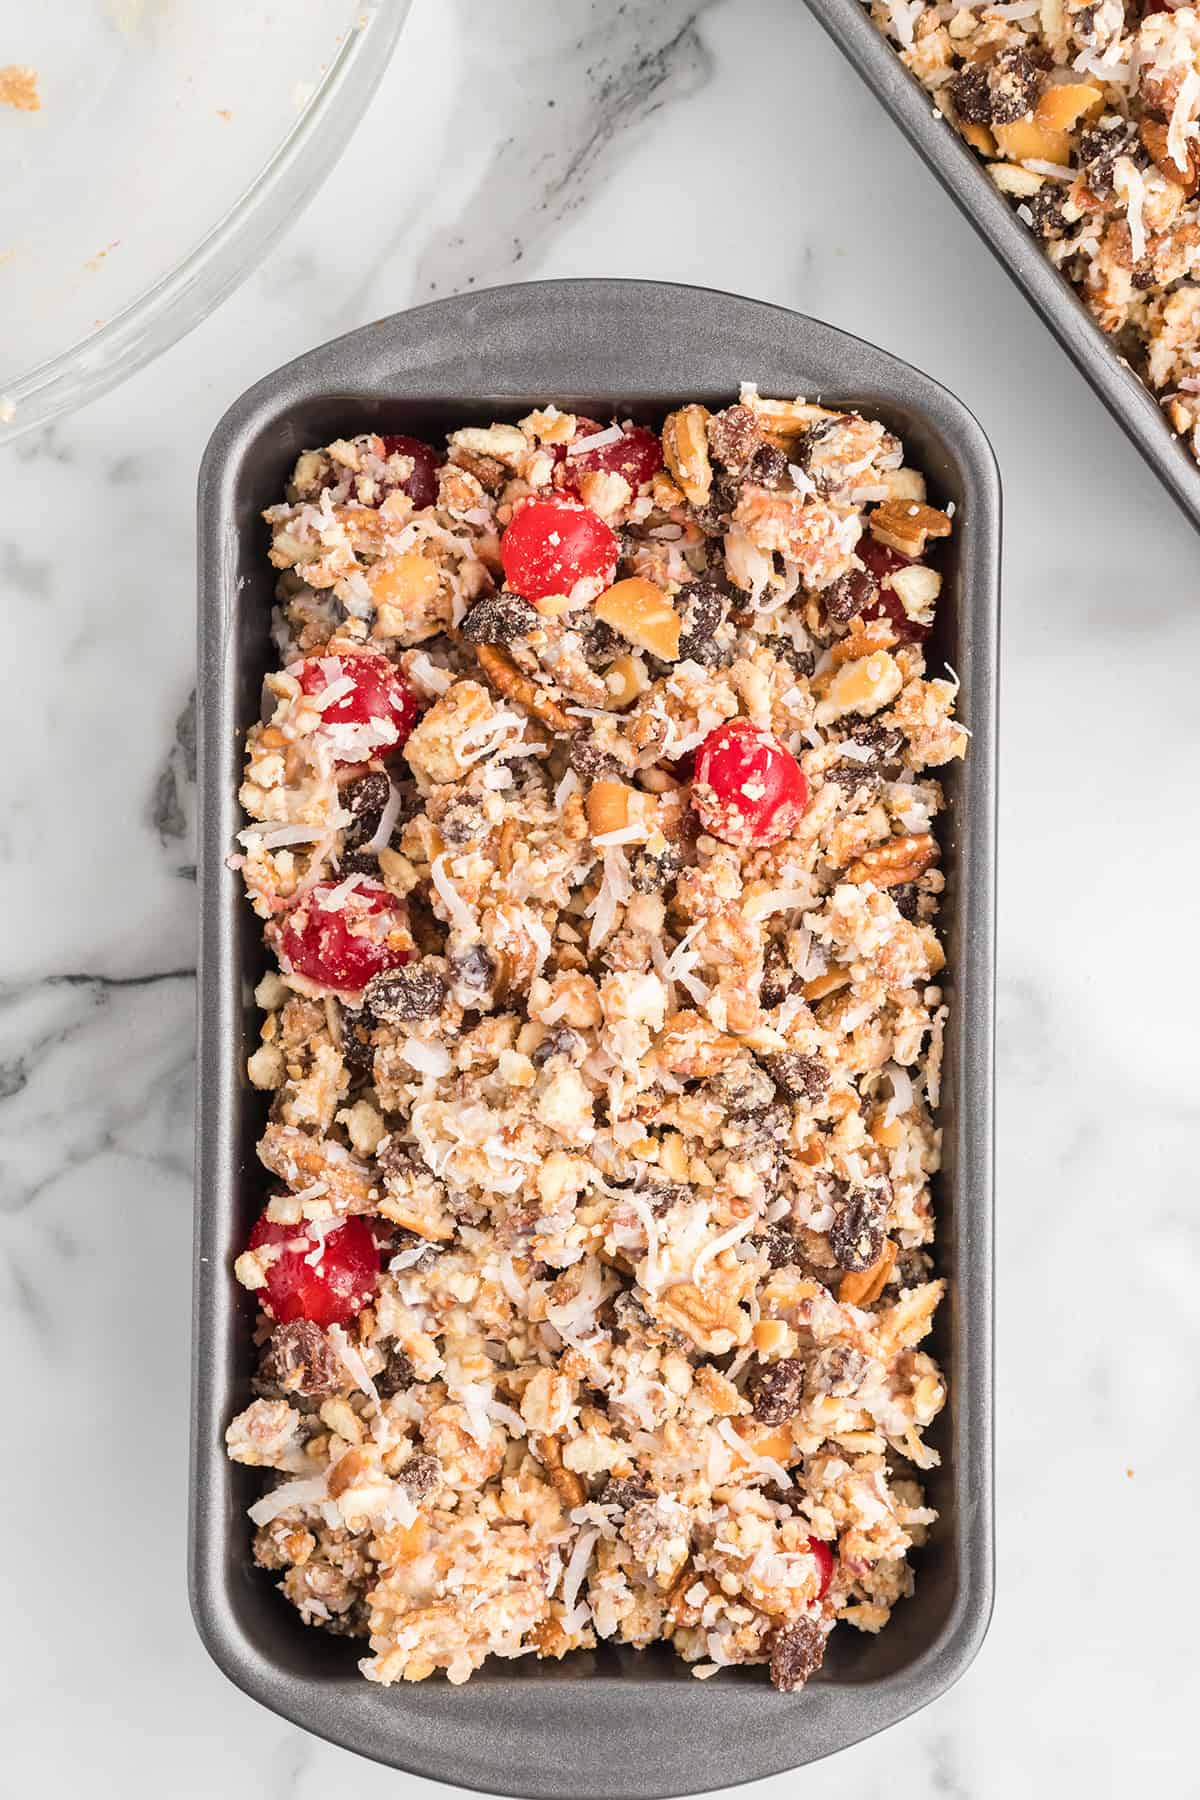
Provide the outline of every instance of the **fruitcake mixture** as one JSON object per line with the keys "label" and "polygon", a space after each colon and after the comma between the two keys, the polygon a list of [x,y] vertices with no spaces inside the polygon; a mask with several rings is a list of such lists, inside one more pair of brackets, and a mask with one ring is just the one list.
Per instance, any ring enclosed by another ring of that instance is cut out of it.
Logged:
{"label": "fruitcake mixture", "polygon": [[1070,279],[1115,347],[1158,396],[1171,425],[1200,456],[1200,10],[1151,0],[1007,0],[990,6],[943,0],[870,0],[873,20],[900,48],[901,58],[934,96],[938,108],[985,161],[990,174],[1057,267]]}
{"label": "fruitcake mixture", "polygon": [[686,404],[657,431],[543,408],[520,421],[459,429],[440,451],[410,437],[364,435],[305,452],[270,523],[279,664],[247,740],[239,866],[276,963],[256,990],[265,1018],[248,1077],[272,1097],[258,1155],[273,1181],[235,1272],[260,1306],[254,1399],[227,1429],[229,1455],[271,1473],[252,1511],[255,1556],[310,1625],[364,1639],[370,1680],[465,1679],[486,1659],[667,1639],[703,1678],[730,1664],[763,1663],[783,1691],[812,1675],[837,1620],[874,1633],[913,1586],[907,1556],[933,1520],[917,1477],[939,1460],[922,1436],[946,1399],[939,1368],[921,1348],[942,1292],[929,1252],[943,1030],[935,769],[964,754],[954,679],[929,675],[924,651],[942,580],[934,564],[953,523],[879,422],[745,390],[721,412]]}

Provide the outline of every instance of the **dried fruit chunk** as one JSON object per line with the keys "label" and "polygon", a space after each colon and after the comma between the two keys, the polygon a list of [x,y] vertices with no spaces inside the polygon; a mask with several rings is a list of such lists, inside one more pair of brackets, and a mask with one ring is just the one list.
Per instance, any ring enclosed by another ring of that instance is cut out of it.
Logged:
{"label": "dried fruit chunk", "polygon": [[868,519],[869,531],[877,541],[911,559],[924,556],[928,539],[948,537],[952,529],[951,520],[945,512],[919,502],[904,500],[887,500],[874,509]]}
{"label": "dried fruit chunk", "polygon": [[785,1358],[764,1367],[751,1383],[752,1416],[758,1422],[773,1426],[785,1423],[797,1414],[802,1403],[805,1381],[805,1365],[799,1358]]}
{"label": "dried fruit chunk", "polygon": [[447,995],[447,985],[439,970],[425,962],[375,976],[364,990],[363,1003],[372,1018],[387,1023],[404,1023],[435,1016],[439,1013]]}
{"label": "dried fruit chunk", "polygon": [[829,1086],[830,1074],[828,1066],[820,1057],[791,1052],[781,1052],[763,1057],[765,1067],[778,1088],[790,1099],[804,1099],[814,1103],[819,1100]]}
{"label": "dried fruit chunk", "polygon": [[839,1266],[847,1271],[861,1271],[874,1268],[881,1255],[884,1235],[884,1212],[880,1196],[865,1189],[854,1189],[836,1210],[835,1218],[829,1233],[830,1247]]}
{"label": "dried fruit chunk", "polygon": [[387,458],[398,455],[411,459],[413,472],[398,484],[411,498],[416,508],[422,509],[434,504],[437,488],[437,470],[442,460],[428,444],[411,436],[390,434],[381,436],[382,453]]}
{"label": "dried fruit chunk", "polygon": [[701,507],[707,504],[711,491],[713,475],[707,440],[708,411],[702,405],[692,404],[668,416],[663,426],[662,441],[665,462],[686,498],[694,506]]}
{"label": "dried fruit chunk", "polygon": [[663,591],[652,582],[641,577],[630,577],[616,583],[600,596],[594,607],[595,615],[630,642],[664,661],[675,661],[678,655],[683,622]]}
{"label": "dried fruit chunk", "polygon": [[826,1635],[813,1620],[802,1619],[793,1625],[775,1630],[769,1640],[769,1667],[771,1683],[781,1692],[790,1693],[796,1691],[821,1667],[826,1647]]}
{"label": "dried fruit chunk", "polygon": [[296,1318],[276,1326],[259,1367],[260,1379],[286,1393],[311,1398],[326,1397],[339,1392],[346,1379],[346,1373],[321,1327],[308,1318]]}
{"label": "dried fruit chunk", "polygon": [[501,592],[478,601],[465,616],[460,627],[462,637],[472,644],[505,645],[527,638],[542,627],[542,616],[533,605],[519,594]]}
{"label": "dried fruit chunk", "polygon": [[[662,446],[656,433],[645,427],[632,426],[622,432],[620,437],[581,451],[572,445],[559,447],[560,457],[554,476],[555,486],[569,492],[578,492],[582,477],[590,473],[604,473],[620,475],[634,492],[663,466]],[[588,436],[599,435],[590,430]]]}
{"label": "dried fruit chunk", "polygon": [[937,858],[937,845],[931,834],[925,833],[891,839],[888,843],[864,852],[846,871],[845,880],[857,884],[869,882],[880,888],[915,881]]}

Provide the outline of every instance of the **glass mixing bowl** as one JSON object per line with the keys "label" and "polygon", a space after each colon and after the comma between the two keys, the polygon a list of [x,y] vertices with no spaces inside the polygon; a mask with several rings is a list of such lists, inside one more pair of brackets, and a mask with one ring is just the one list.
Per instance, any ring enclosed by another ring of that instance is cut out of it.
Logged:
{"label": "glass mixing bowl", "polygon": [[78,0],[70,7],[0,0],[0,96],[27,85],[4,80],[5,69],[33,70],[38,110],[0,102],[0,442],[64,412],[112,386],[189,330],[241,281],[316,188],[348,139],[386,67],[412,0]]}

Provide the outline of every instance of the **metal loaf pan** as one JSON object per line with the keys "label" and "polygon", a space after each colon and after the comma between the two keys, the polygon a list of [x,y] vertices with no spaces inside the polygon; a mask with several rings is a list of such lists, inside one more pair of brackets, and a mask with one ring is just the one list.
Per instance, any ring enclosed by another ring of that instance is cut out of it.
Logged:
{"label": "metal loaf pan", "polygon": [[1200,529],[1200,465],[1172,430],[1156,400],[1094,320],[1070,283],[1051,263],[949,121],[936,115],[933,97],[905,67],[893,45],[874,24],[862,0],[807,0],[808,8],[873,91],[1016,285],[1020,287],[1107,409],[1193,523]]}
{"label": "metal loaf pan", "polygon": [[[190,1590],[196,1622],[212,1657],[235,1683],[275,1712],[334,1742],[403,1769],[495,1794],[646,1799],[719,1788],[803,1765],[886,1727],[940,1695],[966,1668],[987,1631],[992,1589],[991,1310],[994,766],[1000,495],[995,464],[982,430],[956,399],[905,364],[821,323],[752,301],[692,288],[621,280],[520,285],[438,302],[362,328],[259,381],[224,417],[208,446],[199,482],[200,586],[201,927]],[[726,404],[746,377],[764,390],[858,406],[900,432],[936,499],[957,509],[934,656],[952,663],[962,678],[961,716],[974,735],[969,760],[952,770],[945,847],[951,1029],[944,1086],[945,1170],[938,1183],[940,1266],[951,1282],[932,1346],[949,1372],[951,1401],[933,1436],[944,1460],[928,1484],[942,1518],[917,1561],[917,1591],[877,1638],[840,1627],[820,1676],[792,1698],[771,1690],[760,1667],[698,1681],[663,1647],[644,1653],[607,1647],[557,1663],[496,1663],[457,1689],[440,1678],[383,1691],[359,1675],[354,1644],[306,1628],[251,1559],[247,1508],[260,1477],[225,1460],[224,1425],[249,1400],[251,1309],[230,1273],[266,1185],[254,1153],[264,1102],[244,1078],[246,1051],[258,1038],[252,987],[265,963],[258,924],[225,860],[239,824],[236,798],[244,730],[258,715],[273,585],[260,509],[276,500],[301,449],[366,429],[436,434],[462,422],[514,417],[549,399],[604,419],[614,412],[655,421],[682,398]]]}

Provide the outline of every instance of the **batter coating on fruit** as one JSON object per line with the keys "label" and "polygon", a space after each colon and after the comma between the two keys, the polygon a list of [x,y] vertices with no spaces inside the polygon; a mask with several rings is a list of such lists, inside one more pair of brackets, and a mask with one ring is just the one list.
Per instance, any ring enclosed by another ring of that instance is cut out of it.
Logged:
{"label": "batter coating on fruit", "polygon": [[520,421],[456,430],[442,451],[413,438],[364,435],[303,454],[283,503],[270,509],[279,663],[248,739],[238,862],[274,959],[255,996],[266,1015],[248,1075],[271,1099],[258,1154],[270,1177],[264,1211],[234,1267],[260,1308],[254,1397],[226,1433],[231,1457],[273,1472],[252,1511],[255,1555],[310,1624],[365,1639],[362,1670],[373,1681],[469,1676],[489,1655],[556,1657],[604,1642],[670,1641],[701,1677],[750,1661],[789,1691],[816,1671],[837,1620],[875,1631],[913,1584],[907,1556],[932,1521],[917,1476],[939,1460],[922,1435],[946,1399],[938,1366],[920,1347],[942,1293],[930,1252],[944,1007],[933,768],[965,753],[952,679],[927,675],[924,650],[941,586],[936,550],[953,526],[879,422],[746,389],[719,413],[688,404],[653,429],[541,409]]}

